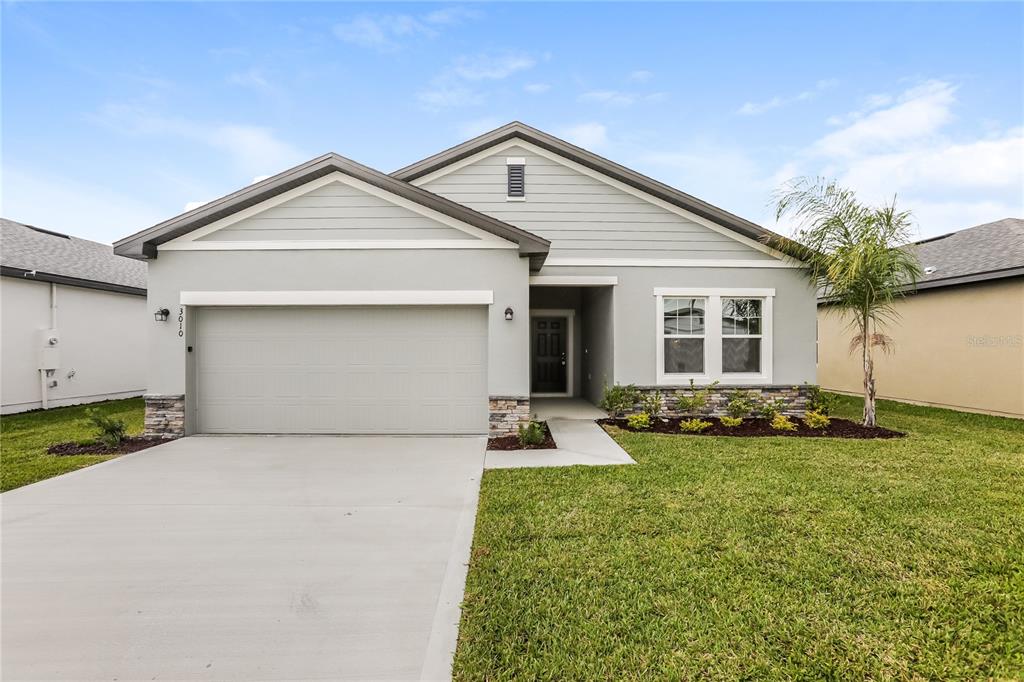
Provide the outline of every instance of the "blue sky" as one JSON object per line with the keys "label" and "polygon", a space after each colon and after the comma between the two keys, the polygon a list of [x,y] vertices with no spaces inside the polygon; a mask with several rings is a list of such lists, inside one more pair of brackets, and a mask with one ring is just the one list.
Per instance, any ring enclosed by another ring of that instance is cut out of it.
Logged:
{"label": "blue sky", "polygon": [[1017,3],[811,4],[449,4],[9,3],[2,5],[3,216],[107,243],[324,152],[333,151],[388,172],[515,118],[541,128],[771,228],[775,226],[768,204],[773,187],[792,176],[825,174],[851,186],[870,202],[897,196],[916,216],[923,237],[1009,216],[1024,217],[1024,5]]}

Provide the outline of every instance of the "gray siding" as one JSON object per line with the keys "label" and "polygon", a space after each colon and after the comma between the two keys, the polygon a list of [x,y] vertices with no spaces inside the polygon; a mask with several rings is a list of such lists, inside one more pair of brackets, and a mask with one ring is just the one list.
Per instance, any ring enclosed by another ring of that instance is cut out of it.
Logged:
{"label": "gray siding", "polygon": [[203,237],[198,241],[334,240],[423,240],[476,239],[471,235],[421,215],[413,211],[339,182],[333,182]]}
{"label": "gray siding", "polygon": [[603,396],[604,387],[613,384],[614,371],[613,367],[614,347],[614,287],[596,287],[583,289],[582,293],[583,311],[584,362],[583,371],[583,396],[593,403],[598,404]]}
{"label": "gray siding", "polygon": [[[419,184],[433,192],[553,241],[550,257],[608,258],[771,259],[768,255],[661,207],[519,146],[495,153],[441,177]],[[526,201],[506,201],[506,159],[510,156],[526,158]]]}

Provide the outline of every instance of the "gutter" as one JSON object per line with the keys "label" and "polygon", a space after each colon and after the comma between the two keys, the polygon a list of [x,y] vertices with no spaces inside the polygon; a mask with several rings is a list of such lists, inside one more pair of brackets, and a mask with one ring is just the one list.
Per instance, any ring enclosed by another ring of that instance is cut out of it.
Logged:
{"label": "gutter", "polygon": [[7,266],[0,266],[0,276],[10,277],[19,279],[44,282],[112,292],[145,297],[148,289],[136,287],[50,273]]}

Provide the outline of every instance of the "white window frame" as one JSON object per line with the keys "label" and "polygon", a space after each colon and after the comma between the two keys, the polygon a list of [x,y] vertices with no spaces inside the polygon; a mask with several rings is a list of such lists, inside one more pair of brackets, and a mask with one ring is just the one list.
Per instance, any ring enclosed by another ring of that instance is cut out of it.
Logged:
{"label": "white window frame", "polygon": [[[765,310],[768,304],[769,297],[721,295],[719,299],[719,306],[724,299],[739,300],[756,300],[761,302],[760,321],[761,334],[730,334],[726,335],[723,331],[719,340],[720,351],[724,344],[724,340],[738,338],[757,339],[761,341],[760,346],[761,354],[759,365],[762,371],[754,373],[744,372],[726,372],[722,366],[722,376],[734,379],[741,379],[745,382],[756,382],[764,380],[764,368],[766,359],[764,351],[765,343]],[[722,312],[720,307],[719,323],[721,326]]]}
{"label": "white window frame", "polygon": [[[725,385],[771,384],[773,380],[772,358],[773,318],[773,301],[776,289],[722,288],[682,288],[658,287],[653,290],[655,301],[656,379],[657,385],[687,385],[691,379],[698,384],[708,384],[716,380]],[[705,355],[704,374],[665,373],[664,368],[664,301],[666,297],[706,298],[704,345]],[[758,299],[762,300],[761,323],[761,371],[757,373],[722,373],[722,298]]]}

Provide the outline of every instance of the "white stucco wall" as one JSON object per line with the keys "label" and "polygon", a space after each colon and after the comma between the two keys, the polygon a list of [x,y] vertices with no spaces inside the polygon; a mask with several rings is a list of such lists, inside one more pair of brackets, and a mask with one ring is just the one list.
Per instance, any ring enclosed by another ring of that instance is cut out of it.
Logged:
{"label": "white stucco wall", "polygon": [[[154,324],[144,297],[56,284],[59,366],[51,378],[58,386],[48,389],[49,407],[91,402],[120,397],[143,395],[146,383],[147,329]],[[37,366],[37,331],[51,328],[50,283],[2,277],[0,281],[0,333],[0,393],[4,415],[42,407],[39,373]]]}

